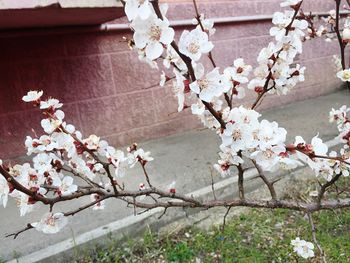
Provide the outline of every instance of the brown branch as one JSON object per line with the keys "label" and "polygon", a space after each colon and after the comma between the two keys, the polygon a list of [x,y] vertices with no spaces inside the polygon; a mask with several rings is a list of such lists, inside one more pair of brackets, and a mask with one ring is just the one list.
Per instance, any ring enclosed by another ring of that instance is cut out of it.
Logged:
{"label": "brown branch", "polygon": [[212,169],[210,170],[211,180],[211,186],[214,200],[218,200],[217,199],[215,192],[214,182],[213,173]]}
{"label": "brown branch", "polygon": [[311,159],[317,158],[322,159],[332,160],[341,162],[342,163],[346,164],[350,166],[350,162],[344,160],[341,156],[337,157],[326,156],[322,155],[317,155],[312,152],[307,151],[304,149],[302,149],[297,147],[291,146],[293,147],[287,147],[287,151],[297,151],[304,154],[310,158]]}
{"label": "brown branch", "polygon": [[142,161],[139,161],[140,163],[144,174],[149,187],[151,188],[153,187],[150,181],[149,176],[146,170],[145,165]]}
{"label": "brown branch", "polygon": [[65,167],[65,166],[60,169],[67,172],[68,172],[77,177],[78,177],[84,181],[88,184],[93,187],[97,187],[103,189],[105,189],[102,186],[91,180],[88,177],[81,175],[75,171],[70,167]]}
{"label": "brown branch", "polygon": [[320,253],[321,258],[323,263],[327,263],[326,257],[324,252],[322,248],[318,242],[316,235],[316,227],[313,220],[312,215],[312,214],[308,212],[307,214],[308,218],[311,228],[313,240],[317,247]]}
{"label": "brown branch", "polygon": [[222,228],[222,233],[225,229],[227,217],[232,207],[231,205],[230,207],[228,207],[226,212],[223,218],[223,222],[222,226],[221,230]]}
{"label": "brown branch", "polygon": [[62,213],[65,214],[63,215],[67,217],[69,216],[73,216],[78,213],[99,203],[109,198],[113,197],[113,195],[107,195],[105,196],[104,196],[97,200],[90,203],[88,203],[88,204],[78,208],[78,209],[70,211],[71,212]]}
{"label": "brown branch", "polygon": [[[269,68],[269,72],[267,77],[263,88],[263,92],[260,93],[255,101],[252,106],[251,109],[255,109],[260,101],[266,93],[270,90],[268,87],[269,83],[272,78],[272,70],[278,59],[280,54],[283,49],[282,47],[277,53],[272,65]],[[295,11],[290,23],[289,24],[286,28],[285,36],[287,36],[291,30],[292,29],[292,25],[294,21],[297,17],[297,15],[302,5],[303,1],[300,2],[300,3],[296,5],[294,9]]]}
{"label": "brown branch", "polygon": [[323,210],[328,210],[341,209],[345,208],[350,207],[350,198],[340,200],[332,200],[322,201],[321,203],[313,202],[311,203],[295,201],[285,200],[254,200],[244,199],[218,200],[203,202],[196,204],[192,203],[173,200],[162,202],[154,203],[154,204],[138,202],[137,201],[133,202],[129,200],[129,204],[132,204],[139,208],[152,209],[160,207],[167,208],[178,207],[185,208],[187,207],[208,209],[216,207],[240,207],[259,208],[280,209],[284,209],[307,212],[313,212]]}
{"label": "brown branch", "polygon": [[[238,181],[239,197],[242,201],[243,200],[245,199],[244,190],[244,174],[245,170],[243,168],[241,164],[239,164],[237,165],[238,173]],[[242,156],[241,150],[238,154],[239,157],[243,157]]]}
{"label": "brown branch", "polygon": [[35,228],[30,224],[26,224],[28,225],[24,228],[14,233],[6,235],[5,237],[7,238],[8,237],[12,237],[13,235],[13,239],[15,239],[22,233],[29,230]]}
{"label": "brown branch", "polygon": [[252,161],[255,167],[258,172],[259,176],[263,181],[268,188],[272,199],[275,200],[277,200],[277,196],[273,183],[268,180],[261,168],[256,162],[257,161],[253,160]]}
{"label": "brown branch", "polygon": [[[188,72],[192,82],[196,81],[196,79],[193,67],[190,58],[183,54],[179,51],[179,48],[175,41],[171,41],[171,45],[173,48],[184,62],[185,63],[188,70]],[[214,117],[220,124],[221,128],[225,129],[226,125],[226,124],[222,118],[220,113],[215,110],[211,104],[207,102],[202,100],[202,102],[205,106],[206,108]],[[163,20],[163,16],[161,13],[158,0],[155,0],[151,2],[156,14],[159,19]]]}
{"label": "brown branch", "polygon": [[328,182],[322,185],[321,184],[321,188],[317,197],[317,202],[320,203],[321,203],[322,198],[323,200],[324,195],[328,189],[330,187],[339,179],[342,174],[340,173],[335,176]]}
{"label": "brown branch", "polygon": [[[336,4],[336,17],[334,30],[336,33],[336,34],[340,49],[341,59],[342,69],[344,70],[346,69],[345,54],[345,50],[346,44],[343,40],[340,31],[339,22],[340,24],[340,10],[341,0],[335,0]],[[350,82],[347,81],[346,83],[347,87],[349,90],[350,92]]]}
{"label": "brown branch", "polygon": [[115,179],[114,181],[113,175],[112,177],[110,169],[109,166],[109,164],[107,164],[103,165],[103,166],[106,171],[108,177],[112,186],[114,193],[116,194],[118,193],[117,186],[116,188],[117,183]]}
{"label": "brown branch", "polygon": [[38,201],[48,205],[52,205],[56,203],[75,199],[88,195],[96,193],[97,194],[102,195],[102,196],[107,194],[107,192],[99,188],[80,189],[76,192],[70,195],[54,197],[52,198],[45,197],[32,191],[21,184],[10,174],[2,167],[4,166],[0,166],[0,174],[2,174],[7,181],[13,186],[13,188],[27,195],[33,199],[34,201]]}
{"label": "brown branch", "polygon": [[[205,32],[205,29],[200,18],[200,16],[196,0],[193,0],[193,4],[195,9],[196,17],[195,17],[198,22],[198,24],[199,24],[202,31]],[[217,66],[213,58],[211,50],[208,54],[208,58],[209,58],[211,62],[213,67],[216,68]]]}

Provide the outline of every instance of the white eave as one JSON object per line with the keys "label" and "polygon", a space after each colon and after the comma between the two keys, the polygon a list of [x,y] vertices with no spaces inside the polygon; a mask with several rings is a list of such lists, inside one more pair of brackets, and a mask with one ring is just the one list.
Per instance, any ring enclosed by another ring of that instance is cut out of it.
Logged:
{"label": "white eave", "polygon": [[79,25],[95,25],[116,19],[125,15],[124,14],[122,5],[119,0],[37,0],[0,0],[0,29],[27,28],[62,26]]}

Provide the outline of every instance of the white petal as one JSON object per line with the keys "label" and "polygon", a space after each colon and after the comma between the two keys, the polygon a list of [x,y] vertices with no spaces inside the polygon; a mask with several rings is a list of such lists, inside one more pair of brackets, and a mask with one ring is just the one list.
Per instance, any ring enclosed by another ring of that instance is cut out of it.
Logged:
{"label": "white petal", "polygon": [[149,43],[146,48],[145,53],[146,51],[146,57],[151,60],[157,59],[158,58],[162,55],[163,51],[163,47],[159,42],[155,42],[153,43]]}
{"label": "white petal", "polygon": [[143,49],[146,45],[148,41],[148,40],[147,36],[143,33],[135,32],[134,35],[134,39],[136,47],[140,49]]}
{"label": "white petal", "polygon": [[139,7],[138,12],[138,13],[141,19],[145,20],[146,19],[150,16],[151,12],[150,5],[149,7],[149,3],[150,2],[146,1]]}
{"label": "white petal", "polygon": [[125,7],[125,12],[127,16],[129,21],[130,21],[137,17],[138,11],[138,6],[136,2],[137,1],[127,1]]}
{"label": "white petal", "polygon": [[195,82],[194,82],[189,85],[191,90],[195,93],[198,94],[200,93],[200,89],[198,84],[196,80]]}
{"label": "white petal", "polygon": [[160,42],[164,43],[165,44],[169,44],[173,41],[175,33],[173,29],[171,28],[165,28],[167,29],[163,30],[160,40]]}

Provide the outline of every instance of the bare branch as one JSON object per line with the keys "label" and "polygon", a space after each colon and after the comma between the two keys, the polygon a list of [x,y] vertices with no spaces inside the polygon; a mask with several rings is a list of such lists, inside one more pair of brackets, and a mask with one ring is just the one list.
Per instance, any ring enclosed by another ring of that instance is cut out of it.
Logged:
{"label": "bare branch", "polygon": [[324,252],[317,240],[316,233],[316,227],[313,220],[312,215],[309,211],[307,214],[308,218],[311,228],[313,240],[317,247],[320,253],[321,258],[323,263],[327,263],[326,257]]}
{"label": "bare branch", "polygon": [[268,180],[261,168],[256,162],[257,161],[252,160],[252,161],[258,172],[260,178],[261,178],[268,188],[272,199],[275,200],[277,200],[277,196],[273,183]]}
{"label": "bare branch", "polygon": [[29,230],[34,228],[31,224],[27,224],[27,226],[25,228],[18,231],[14,233],[6,235],[5,237],[12,237],[13,235],[13,239],[15,239],[22,233]]}

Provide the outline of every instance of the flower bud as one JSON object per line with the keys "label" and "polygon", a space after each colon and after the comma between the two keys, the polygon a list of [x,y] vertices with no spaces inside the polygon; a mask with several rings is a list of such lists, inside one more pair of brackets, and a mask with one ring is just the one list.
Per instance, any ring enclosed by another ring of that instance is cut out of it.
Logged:
{"label": "flower bud", "polygon": [[350,42],[350,29],[349,27],[345,27],[347,28],[344,28],[342,35],[343,38],[343,42],[347,43]]}

